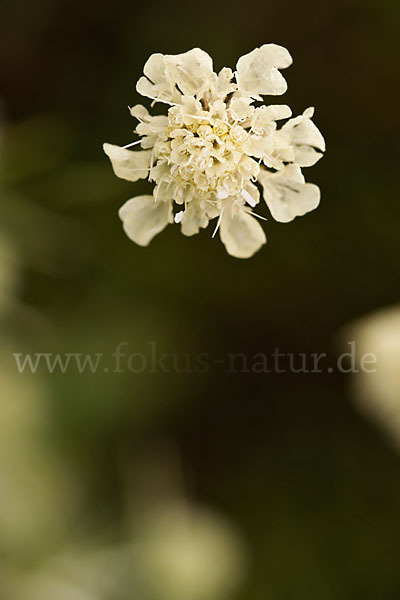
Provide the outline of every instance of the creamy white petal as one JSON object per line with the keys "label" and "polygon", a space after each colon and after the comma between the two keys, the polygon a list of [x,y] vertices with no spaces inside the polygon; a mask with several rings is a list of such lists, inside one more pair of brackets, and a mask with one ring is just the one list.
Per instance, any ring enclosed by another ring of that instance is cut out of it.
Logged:
{"label": "creamy white petal", "polygon": [[172,186],[170,182],[160,179],[156,185],[153,191],[153,196],[157,202],[167,202],[172,200]]}
{"label": "creamy white petal", "polygon": [[250,156],[243,155],[239,162],[238,169],[239,173],[245,177],[249,179],[256,179],[260,171],[260,167],[259,163],[255,160],[249,157]]}
{"label": "creamy white petal", "polygon": [[225,113],[226,111],[226,104],[220,99],[218,99],[210,104],[209,111],[209,115],[211,118],[218,119],[223,121],[226,115]]}
{"label": "creamy white petal", "polygon": [[313,107],[309,107],[303,112],[303,116],[307,118],[312,118],[314,114],[315,110],[315,108]]}
{"label": "creamy white petal", "polygon": [[290,135],[293,142],[297,144],[304,144],[312,146],[324,152],[326,148],[325,141],[321,133],[311,119],[303,116],[302,116],[291,119],[283,126],[282,130],[286,132],[290,131]]}
{"label": "creamy white petal", "polygon": [[206,203],[205,210],[207,215],[209,219],[213,219],[220,216],[220,208],[218,208],[217,204]]}
{"label": "creamy white petal", "polygon": [[288,51],[284,47],[273,44],[266,44],[241,57],[238,61],[236,75],[239,90],[244,94],[248,95],[258,99],[260,95],[278,95],[282,94],[286,91],[287,87],[286,81],[280,73],[278,69],[286,68],[292,63],[292,59]]}
{"label": "creamy white petal", "polygon": [[295,156],[294,147],[290,140],[289,136],[283,133],[281,128],[280,130],[275,130],[269,137],[271,149],[263,158],[263,162],[267,167],[281,170],[285,165],[285,163],[295,162]]}
{"label": "creamy white petal", "polygon": [[305,145],[294,146],[295,161],[299,166],[303,167],[307,167],[312,166],[318,162],[322,158],[323,154],[314,149],[313,147]]}
{"label": "creamy white petal", "polygon": [[269,105],[265,107],[265,111],[272,120],[278,120],[285,119],[291,117],[292,113],[291,108],[287,105]]}
{"label": "creamy white petal", "polygon": [[166,180],[170,179],[170,168],[166,160],[158,160],[157,164],[152,167],[151,174],[151,179],[155,181]]}
{"label": "creamy white petal", "polygon": [[185,211],[181,220],[181,230],[183,234],[187,236],[191,236],[199,233],[200,228],[204,228],[207,227],[209,220],[202,205],[200,200],[194,199],[188,203]]}
{"label": "creamy white petal", "polygon": [[157,141],[162,142],[168,139],[167,129],[168,123],[168,117],[163,115],[155,116],[149,116],[146,121],[142,120],[139,123],[136,128],[136,133],[141,136],[143,136],[142,141],[142,147],[146,149],[151,148],[155,145]]}
{"label": "creamy white petal", "polygon": [[264,232],[257,220],[242,209],[240,209],[232,215],[230,210],[223,214],[220,226],[220,237],[228,253],[237,258],[249,258],[260,249],[262,245],[266,243],[266,237]]}
{"label": "creamy white petal", "polygon": [[142,246],[147,246],[156,234],[162,231],[165,227],[172,219],[172,211],[171,204],[167,202],[155,202],[154,196],[146,195],[135,197],[127,201],[119,210],[119,216],[123,223],[123,227],[128,237],[136,243]]}
{"label": "creamy white petal", "polygon": [[297,165],[288,165],[281,170],[275,173],[270,173],[264,170],[260,171],[258,179],[263,188],[264,198],[273,217],[276,221],[283,222],[290,222],[297,216],[301,216],[315,209],[319,205],[320,197],[320,189],[314,184],[306,183],[300,169]]}
{"label": "creamy white petal", "polygon": [[133,151],[114,145],[108,143],[104,143],[103,148],[105,153],[110,159],[115,175],[123,179],[134,182],[142,178],[146,178],[149,173],[151,154],[151,150]]}
{"label": "creamy white petal", "polygon": [[243,146],[244,151],[249,155],[258,158],[263,158],[264,156],[272,151],[272,138],[269,136],[257,135],[251,134]]}
{"label": "creamy white petal", "polygon": [[147,109],[142,105],[138,104],[130,108],[130,112],[131,116],[132,116],[140,121],[142,121],[146,122],[150,121],[151,117]]}
{"label": "creamy white petal", "polygon": [[144,66],[143,70],[144,74],[154,85],[158,85],[167,83],[167,80],[165,70],[165,56],[161,53],[155,53],[149,57]]}
{"label": "creamy white petal", "polygon": [[249,97],[238,96],[232,98],[229,106],[231,116],[234,121],[243,121],[251,117],[254,113],[255,109],[252,104],[253,100]]}
{"label": "creamy white petal", "polygon": [[318,128],[306,115],[307,111],[303,115],[289,120],[281,129],[282,133],[288,137],[294,149],[296,163],[303,167],[314,165],[321,157],[326,148],[324,139]]}
{"label": "creamy white petal", "polygon": [[144,76],[139,79],[136,86],[137,92],[142,95],[154,99],[159,99],[160,101],[171,102],[180,102],[181,95],[175,86],[174,82],[171,82],[168,77],[166,71],[166,57],[159,53],[157,53],[150,56],[144,67]]}
{"label": "creamy white petal", "polygon": [[205,52],[197,47],[185,53],[177,55],[169,55],[165,56],[166,75],[170,83],[176,84],[181,92],[185,95],[201,97],[206,89],[209,88],[213,71],[213,63],[211,57]]}
{"label": "creamy white petal", "polygon": [[269,106],[262,106],[257,108],[251,120],[251,129],[257,134],[264,134],[272,132],[276,127],[275,121],[282,119],[289,118],[292,113],[290,108],[285,105],[271,105]]}
{"label": "creamy white petal", "polygon": [[233,74],[232,70],[230,68],[224,67],[217,76],[214,72],[212,75],[211,81],[212,81],[211,87],[212,93],[213,98],[219,99],[224,99],[227,95],[236,90],[237,87],[235,83],[232,82]]}
{"label": "creamy white petal", "polygon": [[173,198],[177,204],[182,204],[190,202],[192,200],[195,190],[194,185],[184,181],[180,183],[173,186]]}

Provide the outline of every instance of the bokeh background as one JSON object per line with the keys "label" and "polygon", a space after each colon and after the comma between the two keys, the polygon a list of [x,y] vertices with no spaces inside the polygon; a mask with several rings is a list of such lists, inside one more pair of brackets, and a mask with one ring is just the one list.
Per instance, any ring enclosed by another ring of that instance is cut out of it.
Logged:
{"label": "bokeh background", "polygon": [[[356,375],[339,373],[297,374],[231,372],[221,363],[204,373],[189,372],[184,361],[204,352],[218,358],[231,353],[301,353],[326,352],[332,361],[343,348],[348,323],[399,301],[399,264],[398,123],[400,7],[395,0],[262,1],[201,3],[67,0],[2,0],[0,7],[0,100],[1,104],[0,189],[1,398],[0,403],[0,597],[9,600],[398,600],[400,592],[398,553],[400,541],[400,464],[397,449],[384,430],[360,412],[354,395]],[[269,244],[250,260],[231,259],[209,229],[190,239],[171,226],[143,250],[124,236],[116,211],[128,197],[151,190],[147,182],[132,184],[116,179],[102,150],[103,141],[124,145],[133,140],[134,123],[126,107],[142,101],[134,86],[150,53],[180,53],[198,45],[212,55],[216,69],[234,65],[240,56],[269,41],[286,46],[295,62],[284,74],[290,87],[284,98],[296,115],[309,106],[316,106],[315,121],[327,140],[327,154],[305,177],[322,188],[321,208],[289,224],[265,223]],[[168,372],[80,373],[75,369],[18,373],[12,353],[101,353],[110,358],[121,341],[127,353],[149,353],[150,343],[159,351],[177,355],[181,366]],[[385,381],[400,405],[399,354]],[[365,352],[375,352],[373,337]]]}

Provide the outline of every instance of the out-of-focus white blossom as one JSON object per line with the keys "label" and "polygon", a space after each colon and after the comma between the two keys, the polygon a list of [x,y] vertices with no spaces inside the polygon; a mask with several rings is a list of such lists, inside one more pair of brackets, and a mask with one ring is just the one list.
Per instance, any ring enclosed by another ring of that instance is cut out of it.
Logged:
{"label": "out-of-focus white blossom", "polygon": [[360,368],[354,379],[354,390],[357,404],[362,411],[381,425],[390,435],[400,449],[400,305],[382,309],[367,316],[349,326],[347,332],[356,343],[357,351],[360,355],[373,353],[376,357],[376,364],[370,373]]}
{"label": "out-of-focus white blossom", "polygon": [[0,414],[0,554],[4,553],[9,557],[27,556],[31,553],[36,555],[60,537],[67,526],[78,500],[77,490],[70,476],[69,465],[52,454],[45,440],[48,429],[47,415],[45,405],[45,389],[38,376],[18,373],[10,346],[1,346],[0,351],[0,375],[1,391]]}
{"label": "out-of-focus white blossom", "polygon": [[245,565],[243,548],[236,535],[228,524],[209,511],[177,502],[168,504],[150,511],[142,521],[133,541],[133,569],[138,588],[146,600],[222,600],[231,598],[243,578]]}
{"label": "out-of-focus white blossom", "polygon": [[99,539],[89,539],[65,546],[40,560],[5,571],[7,592],[4,600],[107,600],[114,598],[125,600],[137,599],[142,600],[228,600],[233,598],[244,576],[245,564],[243,548],[231,526],[209,511],[177,502],[168,501],[157,508],[153,506],[143,513],[135,514],[136,520],[131,537],[112,545],[99,546]]}
{"label": "out-of-focus white blossom", "polygon": [[[144,66],[144,76],[137,82],[137,92],[155,101],[169,105],[167,116],[151,116],[143,105],[131,107],[131,115],[139,121],[135,131],[142,139],[125,147],[104,144],[104,151],[109,157],[117,176],[133,182],[146,177],[155,183],[154,194],[134,197],[123,206],[119,212],[126,233],[133,241],[145,247],[168,223],[180,223],[183,234],[190,236],[197,233],[213,219],[228,253],[239,258],[251,257],[267,240],[253,210],[261,200],[257,182],[261,184],[266,202],[274,219],[287,222],[316,208],[320,199],[320,191],[316,185],[305,182],[300,168],[316,164],[325,149],[324,139],[312,121],[313,109],[309,108],[301,116],[291,119],[291,109],[285,105],[254,106],[254,101],[261,100],[263,95],[280,95],[286,91],[286,82],[279,70],[289,66],[293,60],[286,48],[273,44],[266,44],[239,58],[235,73],[224,67],[218,74],[214,73],[212,58],[198,47],[180,55],[153,54]],[[133,151],[127,148],[139,142],[143,150]],[[278,128],[278,121],[288,119],[282,127]]]}

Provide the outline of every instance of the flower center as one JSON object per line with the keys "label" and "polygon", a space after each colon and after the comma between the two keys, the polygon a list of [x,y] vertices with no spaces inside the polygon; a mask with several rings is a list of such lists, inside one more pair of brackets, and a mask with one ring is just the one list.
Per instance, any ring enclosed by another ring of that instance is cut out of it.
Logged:
{"label": "flower center", "polygon": [[189,105],[185,104],[171,107],[168,114],[168,122],[166,130],[167,142],[170,151],[165,153],[165,147],[162,157],[156,151],[155,158],[166,159],[169,166],[170,176],[173,182],[178,185],[193,185],[196,189],[196,194],[206,198],[211,194],[216,194],[219,199],[239,193],[243,186],[243,176],[239,173],[238,168],[244,154],[243,146],[249,135],[245,129],[233,122],[229,115],[229,111],[224,103],[219,102],[217,107],[212,106],[210,110],[204,110],[201,104],[196,101]]}

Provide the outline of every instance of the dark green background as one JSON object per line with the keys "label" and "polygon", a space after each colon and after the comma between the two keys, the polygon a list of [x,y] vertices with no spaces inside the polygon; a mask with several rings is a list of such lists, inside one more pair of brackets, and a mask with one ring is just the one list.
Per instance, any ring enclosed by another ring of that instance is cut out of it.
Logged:
{"label": "dark green background", "polygon": [[[326,352],[334,358],[336,333],[351,319],[399,299],[400,208],[398,191],[399,5],[394,1],[216,2],[212,3],[3,0],[0,5],[0,92],[2,111],[1,229],[15,244],[23,271],[18,300],[27,308],[13,311],[3,328],[14,352],[100,352],[111,355],[120,341],[128,341],[128,352],[146,352],[152,340],[161,352],[186,353],[207,352],[218,358],[228,353],[287,352]],[[168,441],[180,456],[188,497],[218,510],[233,521],[243,535],[251,554],[249,578],[237,600],[398,600],[400,593],[398,554],[400,539],[400,462],[384,436],[354,410],[349,392],[350,376],[339,374],[274,374],[230,373],[219,364],[208,373],[53,374],[46,377],[52,421],[51,444],[74,461],[83,479],[88,521],[112,528],[118,523],[123,488],[119,479],[119,461],[137,463],[144,448]],[[116,211],[127,198],[152,190],[148,182],[129,183],[116,179],[101,148],[103,141],[124,145],[132,140],[133,121],[126,106],[145,101],[135,93],[135,84],[150,53],[178,53],[199,46],[213,56],[215,68],[234,67],[239,56],[270,41],[288,47],[295,62],[284,74],[290,87],[282,100],[297,114],[309,106],[316,106],[315,121],[327,140],[327,154],[315,167],[303,170],[307,180],[319,184],[323,196],[318,210],[289,224],[264,223],[269,242],[253,259],[242,261],[228,256],[218,238],[211,240],[211,229],[187,239],[171,226],[145,249],[135,246],[123,233]]]}

